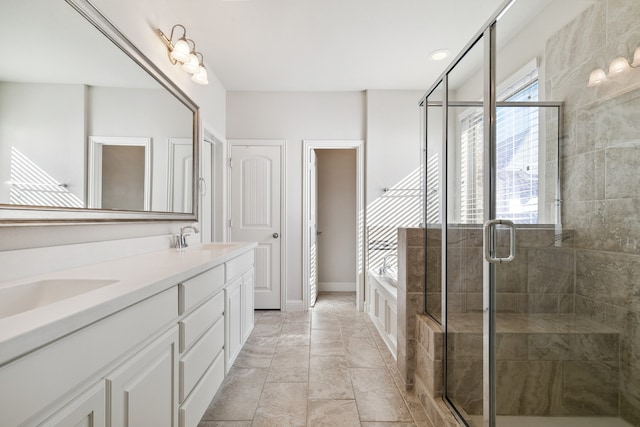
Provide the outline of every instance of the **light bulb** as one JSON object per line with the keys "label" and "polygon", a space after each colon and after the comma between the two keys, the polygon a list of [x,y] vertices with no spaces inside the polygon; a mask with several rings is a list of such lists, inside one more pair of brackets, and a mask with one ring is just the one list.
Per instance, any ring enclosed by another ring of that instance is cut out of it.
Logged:
{"label": "light bulb", "polygon": [[589,80],[588,87],[592,87],[597,86],[603,83],[607,80],[607,76],[603,70],[599,68],[592,71],[590,75]]}
{"label": "light bulb", "polygon": [[208,83],[208,77],[207,72],[205,68],[202,64],[200,64],[199,69],[199,71],[191,77],[191,80],[198,84],[205,85],[209,84]]}
{"label": "light bulb", "polygon": [[624,73],[628,71],[631,68],[627,59],[623,57],[619,57],[612,60],[609,66],[609,71],[607,76],[610,78],[615,77]]}
{"label": "light bulb", "polygon": [[635,49],[633,61],[631,65],[633,67],[640,67],[640,47],[639,47]]}
{"label": "light bulb", "polygon": [[173,47],[173,49],[170,54],[171,58],[182,63],[183,63],[189,60],[190,53],[191,49],[185,38],[180,38]]}
{"label": "light bulb", "polygon": [[199,67],[200,63],[197,57],[194,53],[191,53],[187,61],[183,63],[182,68],[187,72],[192,73],[190,74],[195,74],[199,71]]}

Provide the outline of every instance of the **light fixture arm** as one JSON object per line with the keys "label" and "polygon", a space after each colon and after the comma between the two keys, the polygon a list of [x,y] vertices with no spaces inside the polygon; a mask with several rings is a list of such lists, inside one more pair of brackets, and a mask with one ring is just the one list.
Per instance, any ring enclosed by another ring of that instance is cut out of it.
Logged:
{"label": "light fixture arm", "polygon": [[174,32],[177,26],[182,29],[183,33],[182,38],[186,39],[186,29],[183,25],[179,24],[176,24],[172,27],[169,39],[172,43],[173,39]]}

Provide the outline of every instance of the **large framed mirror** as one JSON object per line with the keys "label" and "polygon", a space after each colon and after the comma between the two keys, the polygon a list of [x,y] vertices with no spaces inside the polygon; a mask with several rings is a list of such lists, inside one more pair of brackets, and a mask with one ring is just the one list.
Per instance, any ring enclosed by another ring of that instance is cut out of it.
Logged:
{"label": "large framed mirror", "polygon": [[197,221],[197,193],[199,125],[199,107],[149,60],[105,17],[88,0],[7,0],[0,3],[0,37],[3,41],[3,59],[0,63],[0,224],[51,222],[140,221]]}

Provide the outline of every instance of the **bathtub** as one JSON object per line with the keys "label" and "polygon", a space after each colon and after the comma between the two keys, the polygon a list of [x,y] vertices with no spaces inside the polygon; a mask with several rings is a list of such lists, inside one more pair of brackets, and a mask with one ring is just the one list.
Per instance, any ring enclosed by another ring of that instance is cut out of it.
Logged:
{"label": "bathtub", "polygon": [[397,361],[397,273],[391,269],[381,275],[376,271],[371,270],[368,272],[369,302],[368,307],[369,315],[380,334],[393,356]]}

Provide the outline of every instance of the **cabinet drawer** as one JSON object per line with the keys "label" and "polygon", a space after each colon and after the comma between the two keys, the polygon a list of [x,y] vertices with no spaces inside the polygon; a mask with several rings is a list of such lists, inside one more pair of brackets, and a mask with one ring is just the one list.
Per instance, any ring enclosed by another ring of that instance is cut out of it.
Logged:
{"label": "cabinet drawer", "polygon": [[220,352],[214,361],[205,373],[185,402],[181,406],[179,410],[179,427],[195,427],[197,426],[224,379],[224,352]]}
{"label": "cabinet drawer", "polygon": [[179,313],[183,314],[199,304],[199,303],[223,288],[225,280],[224,273],[224,265],[220,265],[186,281],[179,285]]}
{"label": "cabinet drawer", "polygon": [[205,303],[200,307],[180,321],[180,352],[183,352],[196,342],[199,337],[214,323],[223,316],[224,310],[224,292],[222,291],[216,295]]}
{"label": "cabinet drawer", "polygon": [[183,402],[214,359],[224,348],[224,319],[222,316],[189,351],[182,358],[179,363],[180,367],[180,402]]}
{"label": "cabinet drawer", "polygon": [[226,269],[226,283],[232,279],[250,268],[254,263],[254,251],[252,250],[231,260],[225,263]]}

